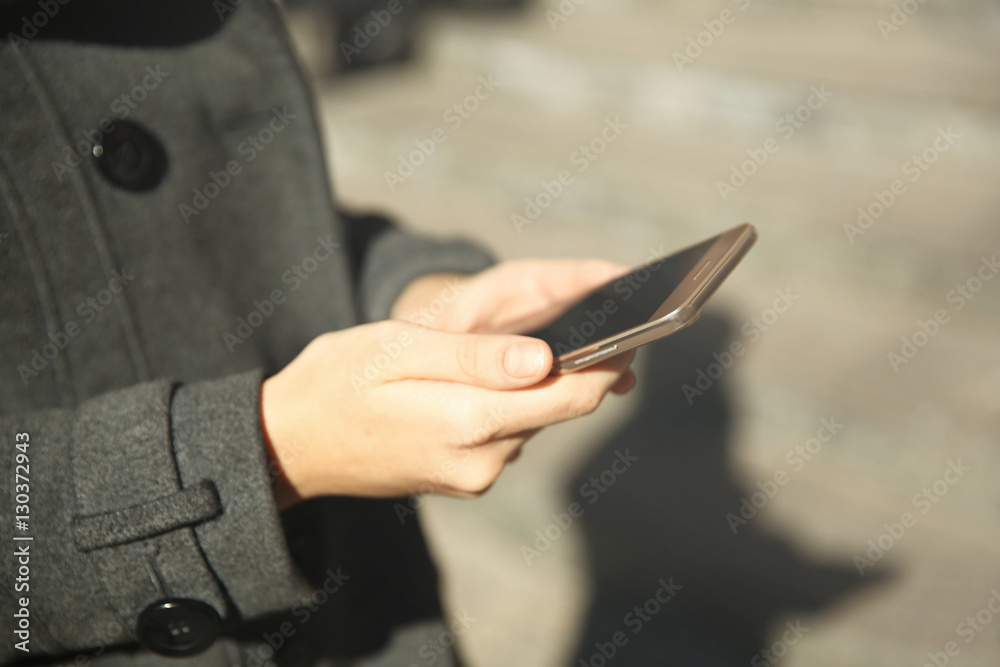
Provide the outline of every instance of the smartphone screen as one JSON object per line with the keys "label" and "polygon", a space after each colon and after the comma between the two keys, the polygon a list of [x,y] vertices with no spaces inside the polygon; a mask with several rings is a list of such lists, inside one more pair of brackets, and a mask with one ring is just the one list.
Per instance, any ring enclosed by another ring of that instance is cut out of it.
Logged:
{"label": "smartphone screen", "polygon": [[657,311],[664,305],[717,240],[712,238],[670,256],[657,259],[622,277],[616,279],[598,288],[572,307],[558,319],[541,330],[527,334],[547,341],[556,357],[569,353],[595,342],[649,322]]}

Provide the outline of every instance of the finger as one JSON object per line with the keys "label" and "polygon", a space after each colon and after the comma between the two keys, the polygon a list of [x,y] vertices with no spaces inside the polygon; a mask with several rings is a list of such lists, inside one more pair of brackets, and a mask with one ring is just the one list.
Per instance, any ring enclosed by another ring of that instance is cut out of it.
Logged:
{"label": "finger", "polygon": [[539,429],[535,429],[492,440],[486,443],[469,447],[464,454],[459,456],[453,465],[451,473],[436,485],[435,492],[466,498],[479,496],[486,492],[499,478],[507,464],[518,457],[524,444],[537,433]]}
{"label": "finger", "polygon": [[604,397],[627,370],[630,360],[629,355],[622,356],[571,374],[549,377],[533,386],[507,391],[476,390],[468,397],[484,407],[492,419],[491,434],[494,438],[505,438],[524,431],[536,429],[592,413],[600,404]]}
{"label": "finger", "polygon": [[634,373],[632,370],[628,370],[620,376],[617,382],[613,386],[611,390],[614,393],[618,395],[623,395],[629,392],[636,385],[636,378]]}
{"label": "finger", "polygon": [[[527,284],[511,294],[504,311],[508,316],[504,325],[494,330],[509,332],[527,332],[546,326],[554,321],[569,307],[603,285],[628,272],[630,267],[603,260],[562,260],[534,262],[524,267],[520,280]],[[523,291],[525,286],[530,287],[528,292]]]}
{"label": "finger", "polygon": [[631,365],[635,358],[636,350],[634,349],[622,355],[623,361],[627,361],[628,366],[626,368],[612,387],[611,391],[618,395],[623,395],[630,391],[635,386],[637,379],[631,368]]}
{"label": "finger", "polygon": [[539,281],[550,302],[557,303],[573,302],[594,289],[629,272],[630,267],[605,260],[590,259],[588,260],[566,260],[552,264],[547,267],[547,280]]}
{"label": "finger", "polygon": [[519,458],[527,441],[536,435],[542,429],[536,428],[516,434],[508,438],[488,443],[484,446],[488,448],[493,448],[497,450],[497,455],[501,457],[505,464],[510,463]]}
{"label": "finger", "polygon": [[537,339],[525,336],[466,334],[439,331],[407,323],[392,323],[397,332],[396,338],[381,342],[378,348],[385,357],[393,357],[386,364],[385,380],[419,379],[452,382],[488,389],[514,389],[531,385],[543,379],[552,368],[552,352],[548,345]]}

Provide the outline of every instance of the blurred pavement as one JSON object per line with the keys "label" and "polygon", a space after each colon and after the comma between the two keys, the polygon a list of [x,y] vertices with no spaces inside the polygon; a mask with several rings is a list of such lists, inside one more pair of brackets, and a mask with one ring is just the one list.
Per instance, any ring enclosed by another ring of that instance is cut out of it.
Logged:
{"label": "blurred pavement", "polygon": [[[428,498],[423,517],[445,579],[448,606],[478,619],[460,639],[470,667],[600,665],[617,631],[626,639],[608,665],[764,665],[768,649],[792,667],[923,665],[954,641],[947,665],[1000,665],[1000,621],[987,606],[1000,586],[1000,286],[983,260],[1000,252],[1000,4],[968,1],[905,3],[915,15],[894,14],[893,3],[842,0],[699,2],[582,0],[544,0],[517,12],[436,11],[426,17],[411,61],[317,82],[337,198],[347,206],[385,210],[421,232],[470,235],[504,258],[598,256],[637,265],[655,248],[667,253],[745,220],[756,224],[761,239],[694,327],[643,351],[637,390],[627,398],[609,397],[595,416],[542,432],[485,498],[473,502]],[[565,169],[574,181],[528,226],[511,222]],[[617,119],[622,130],[583,172],[573,154]],[[607,471],[623,451],[639,459],[593,500],[582,486]],[[307,58],[332,58],[311,20],[292,18]],[[430,140],[435,151],[400,182],[384,176]],[[761,510],[744,524],[729,520],[756,491]],[[724,370],[713,365],[734,340],[747,349]],[[669,578],[682,587],[666,605],[649,603]],[[700,372],[721,374],[701,396],[689,393]],[[584,514],[562,529],[556,521],[576,501]],[[813,442],[825,421],[844,425],[824,443]],[[781,292],[795,298],[783,314],[770,311]],[[627,615],[645,604],[648,621]]]}

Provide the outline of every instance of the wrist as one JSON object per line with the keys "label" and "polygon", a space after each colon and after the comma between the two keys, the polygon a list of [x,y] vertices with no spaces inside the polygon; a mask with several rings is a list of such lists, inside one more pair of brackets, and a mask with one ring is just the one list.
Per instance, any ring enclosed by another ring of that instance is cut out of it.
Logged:
{"label": "wrist", "polygon": [[275,445],[275,430],[273,385],[269,379],[263,382],[260,393],[260,421],[268,463],[268,470],[272,485],[272,490],[278,510],[282,511],[305,499],[288,477],[283,462],[283,457]]}
{"label": "wrist", "polygon": [[403,319],[441,329],[450,309],[448,306],[457,300],[463,289],[463,285],[469,278],[468,274],[452,273],[432,273],[418,277],[407,285],[396,300],[391,310],[390,317],[394,319]]}

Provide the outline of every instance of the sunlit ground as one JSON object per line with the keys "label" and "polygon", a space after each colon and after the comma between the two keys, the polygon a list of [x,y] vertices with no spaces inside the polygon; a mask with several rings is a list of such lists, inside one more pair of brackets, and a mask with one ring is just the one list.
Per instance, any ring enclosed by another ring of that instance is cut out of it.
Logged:
{"label": "sunlit ground", "polygon": [[[1000,12],[996,3],[923,3],[913,16],[893,15],[892,3],[680,2],[588,0],[553,19],[560,3],[549,0],[521,12],[478,14],[442,11],[426,16],[415,57],[406,64],[318,82],[337,199],[348,205],[388,211],[417,231],[472,236],[503,257],[599,256],[636,264],[746,220],[758,226],[761,241],[718,294],[700,324],[640,358],[639,389],[627,398],[609,398],[595,416],[541,433],[486,497],[477,501],[427,500],[423,517],[444,575],[448,607],[477,619],[459,640],[473,667],[596,664],[618,630],[627,641],[607,664],[766,664],[771,654],[792,667],[922,665],[934,658],[958,666],[1000,665],[1000,577],[1000,268],[990,261],[1000,250]],[[624,447],[639,459],[591,502],[580,486],[607,470]],[[684,587],[637,628],[626,613],[647,603],[671,577]],[[572,502],[583,502],[583,517],[559,519]],[[746,353],[729,360],[721,353],[738,340]],[[556,194],[552,183],[568,170],[572,179]],[[324,45],[310,37],[304,50],[322,55]]]}

